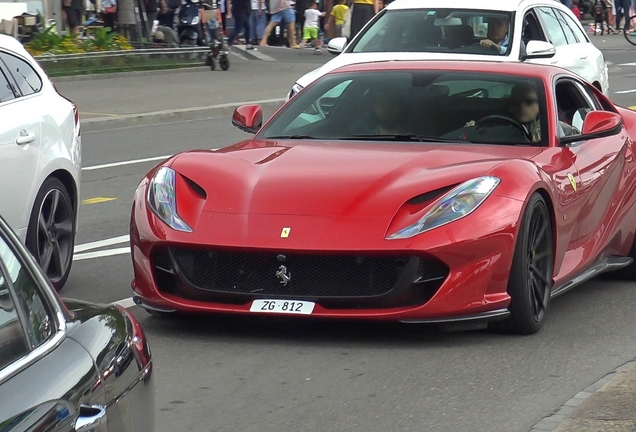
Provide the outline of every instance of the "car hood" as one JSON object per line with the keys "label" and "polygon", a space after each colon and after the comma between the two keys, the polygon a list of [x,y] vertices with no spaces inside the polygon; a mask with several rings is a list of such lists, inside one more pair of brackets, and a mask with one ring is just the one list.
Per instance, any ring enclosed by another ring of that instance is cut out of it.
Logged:
{"label": "car hood", "polygon": [[[319,142],[279,141],[248,141],[216,151],[192,151],[180,154],[169,165],[186,179],[177,185],[178,202],[193,202],[179,188],[179,184],[185,185],[194,183],[204,190],[207,197],[201,205],[200,210],[214,213],[277,215],[297,215],[354,218],[390,218],[407,201],[424,193],[456,185],[466,180],[484,175],[497,164],[512,158],[528,159],[540,152],[537,147],[432,144]],[[198,189],[194,186],[187,189],[194,191]]]}
{"label": "car hood", "polygon": [[404,52],[400,53],[388,52],[382,52],[380,53],[342,53],[322,66],[306,74],[299,79],[297,83],[304,87],[320,77],[334,70],[347,65],[371,62],[386,61],[432,60],[454,60],[463,61],[467,60],[480,61],[492,61],[496,62],[509,61],[519,61],[511,56],[501,56],[470,54],[457,54],[433,52]]}

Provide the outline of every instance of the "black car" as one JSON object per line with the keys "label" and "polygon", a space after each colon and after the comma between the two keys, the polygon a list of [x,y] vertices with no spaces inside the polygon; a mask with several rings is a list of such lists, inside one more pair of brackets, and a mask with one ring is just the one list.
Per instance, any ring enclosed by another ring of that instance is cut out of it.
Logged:
{"label": "black car", "polygon": [[107,305],[94,305],[78,301],[61,301],[33,258],[0,217],[0,432],[51,431],[78,432],[150,432],[154,430],[154,406],[155,398],[151,354],[144,334],[136,319],[125,309]]}

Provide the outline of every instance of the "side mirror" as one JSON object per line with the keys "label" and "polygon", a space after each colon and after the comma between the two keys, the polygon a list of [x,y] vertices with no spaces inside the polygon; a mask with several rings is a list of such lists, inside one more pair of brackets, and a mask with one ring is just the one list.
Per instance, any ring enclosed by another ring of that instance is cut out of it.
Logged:
{"label": "side mirror", "polygon": [[584,118],[581,134],[566,136],[560,139],[560,143],[561,145],[587,140],[613,136],[618,134],[621,132],[623,123],[622,118],[619,114],[613,112],[603,111],[589,111]]}
{"label": "side mirror", "polygon": [[522,53],[521,58],[522,61],[530,59],[552,58],[556,53],[555,46],[548,42],[535,40],[531,40],[526,44],[525,49],[525,53]]}
{"label": "side mirror", "polygon": [[622,117],[618,114],[612,112],[602,111],[590,111],[585,117],[582,129],[582,135],[591,135],[595,137],[611,136],[620,133],[622,126]]}
{"label": "side mirror", "polygon": [[262,110],[259,105],[244,105],[236,108],[233,114],[232,120],[232,124],[236,127],[248,133],[256,133],[261,128],[263,121]]}
{"label": "side mirror", "polygon": [[331,39],[328,43],[327,48],[327,49],[330,54],[335,55],[339,55],[344,49],[347,44],[347,38],[343,37],[339,37]]}

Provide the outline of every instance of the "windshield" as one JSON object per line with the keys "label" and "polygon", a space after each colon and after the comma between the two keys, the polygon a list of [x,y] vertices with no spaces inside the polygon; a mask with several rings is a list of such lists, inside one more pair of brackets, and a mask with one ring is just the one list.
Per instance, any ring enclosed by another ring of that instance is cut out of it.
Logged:
{"label": "windshield", "polygon": [[413,9],[411,10],[387,10],[359,37],[347,51],[355,53],[386,52],[424,52],[493,55],[506,55],[511,45],[512,30],[510,26],[512,14],[507,12],[453,9]]}
{"label": "windshield", "polygon": [[295,139],[453,142],[540,145],[547,142],[547,131],[541,126],[546,124],[545,93],[541,80],[500,74],[431,70],[390,70],[349,73],[336,73],[325,76],[292,98],[280,112],[262,130],[255,139]]}

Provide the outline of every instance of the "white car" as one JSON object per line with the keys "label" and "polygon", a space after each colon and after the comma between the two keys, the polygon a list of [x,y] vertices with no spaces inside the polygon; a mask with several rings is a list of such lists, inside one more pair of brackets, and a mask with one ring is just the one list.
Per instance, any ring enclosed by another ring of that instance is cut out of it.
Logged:
{"label": "white car", "polygon": [[[607,95],[609,91],[608,73],[602,52],[591,43],[581,24],[569,9],[556,0],[454,0],[447,5],[436,0],[395,0],[371,20],[347,46],[347,38],[335,38],[328,43],[328,51],[338,56],[319,68],[301,77],[293,86],[287,97],[291,97],[319,77],[335,69],[349,64],[376,61],[405,60],[460,60],[525,61],[560,66],[579,75]],[[488,38],[488,22],[498,22],[497,18],[506,20],[509,24],[507,43],[501,44],[501,51],[480,45],[480,41]]]}
{"label": "white car", "polygon": [[2,178],[0,185],[0,213],[37,260],[55,288],[59,290],[67,280],[71,266],[78,218],[79,194],[81,166],[81,144],[79,114],[76,106],[58,93],[46,74],[18,41],[8,36],[0,36],[0,171]]}

